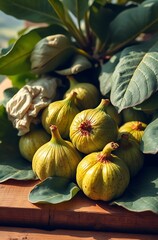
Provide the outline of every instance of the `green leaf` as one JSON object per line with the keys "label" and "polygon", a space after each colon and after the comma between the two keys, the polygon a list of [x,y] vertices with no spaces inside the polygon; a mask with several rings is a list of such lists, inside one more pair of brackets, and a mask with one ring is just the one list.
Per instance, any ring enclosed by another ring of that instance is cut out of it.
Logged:
{"label": "green leaf", "polygon": [[18,143],[19,139],[17,136],[17,130],[13,129],[12,125],[10,121],[8,121],[7,115],[4,107],[0,105],[0,124],[1,128],[0,135],[0,182],[3,182],[9,179],[23,180],[36,179],[36,177],[32,170],[32,168],[31,163],[23,159],[20,155],[18,147]]}
{"label": "green leaf", "polygon": [[88,1],[72,0],[74,1],[70,0],[62,0],[62,1],[65,7],[66,5],[67,9],[69,9],[73,14],[79,21],[84,18],[84,16],[86,12],[87,11],[89,6],[88,5]]}
{"label": "green leaf", "polygon": [[27,20],[32,22],[47,23],[59,23],[60,21],[57,16],[56,14],[51,7],[47,0],[43,1],[44,0],[32,0],[34,1],[26,0],[7,0],[3,1],[0,1],[0,10],[1,10],[7,14],[10,15],[14,16],[15,18]]}
{"label": "green leaf", "polygon": [[147,99],[158,90],[158,70],[157,66],[158,60],[158,54],[157,50],[158,46],[158,41],[155,39],[152,40],[142,44],[132,46],[124,49],[121,54],[119,63],[118,63],[113,74],[112,88],[111,91],[111,100],[112,104],[118,108],[119,112],[126,108],[135,106],[141,103]]}
{"label": "green leaf", "polygon": [[137,212],[150,211],[155,212],[153,213],[158,213],[158,167],[148,166],[147,167],[142,169],[140,173],[135,177],[133,179],[129,185],[123,196],[113,202],[112,204],[116,204],[125,208],[131,211]]}
{"label": "green leaf", "polygon": [[109,25],[112,20],[114,16],[114,14],[112,10],[110,8],[101,6],[97,4],[93,4],[91,8],[90,9],[90,13],[89,22],[90,26],[95,34],[100,39],[103,44],[105,41],[109,36]]}
{"label": "green leaf", "polygon": [[154,94],[150,97],[150,98],[146,100],[142,103],[134,107],[136,109],[146,111],[152,112],[158,109],[158,92]]}
{"label": "green leaf", "polygon": [[61,31],[65,33],[65,30],[61,27],[57,25],[54,25],[49,27],[39,28],[31,30],[20,37],[13,46],[12,48],[7,54],[0,57],[0,74],[5,75],[13,75],[17,74],[26,73],[31,70],[30,57],[31,53],[34,47],[37,43],[37,42],[48,35],[53,34],[60,32],[61,34]]}
{"label": "green leaf", "polygon": [[113,73],[117,64],[118,64],[121,53],[122,52],[120,52],[116,54],[111,57],[109,61],[102,65],[101,73],[99,77],[100,86],[100,90],[103,96],[107,95],[110,91],[111,90],[112,78]]}
{"label": "green leaf", "polygon": [[76,24],[75,24],[74,20],[71,16],[69,12],[69,11],[60,0],[49,0],[49,1],[52,6],[52,7],[56,12],[58,16],[62,22],[65,27],[67,27],[67,28],[71,34],[77,41],[81,46],[82,47],[86,47],[86,40],[80,28],[77,28]]}
{"label": "green leaf", "polygon": [[29,195],[29,201],[32,203],[48,203],[55,204],[63,202],[68,201],[74,197],[80,189],[78,187],[75,183],[71,182],[66,178],[58,177],[50,177],[48,178],[42,182],[36,185],[33,190],[32,189]]}
{"label": "green leaf", "polygon": [[109,32],[111,40],[111,45],[109,51],[111,52],[115,51],[119,49],[123,46],[135,39],[140,33],[144,32],[156,24],[158,25],[158,13],[157,15],[158,9],[158,1],[156,0],[148,0],[146,1],[142,1],[144,2],[136,7],[131,8],[122,12],[112,21],[110,25]]}
{"label": "green leaf", "polygon": [[147,153],[156,154],[158,151],[158,118],[156,119],[147,126],[144,132],[141,143],[141,149],[143,153]]}

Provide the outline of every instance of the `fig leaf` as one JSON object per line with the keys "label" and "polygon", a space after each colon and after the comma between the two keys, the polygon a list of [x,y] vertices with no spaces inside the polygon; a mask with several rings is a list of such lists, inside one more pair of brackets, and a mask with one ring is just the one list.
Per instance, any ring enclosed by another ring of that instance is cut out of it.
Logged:
{"label": "fig leaf", "polygon": [[157,50],[158,44],[157,38],[156,38],[142,44],[134,45],[123,50],[120,57],[120,60],[114,71],[113,76],[111,92],[111,101],[113,105],[117,107],[119,112],[126,108],[135,106],[143,102],[147,99],[158,90],[158,70],[157,68],[158,54]]}
{"label": "fig leaf", "polygon": [[6,112],[4,107],[0,105],[0,124],[1,128],[0,135],[0,182],[3,182],[9,179],[23,180],[36,179],[36,177],[32,170],[32,168],[31,163],[23,159],[20,155],[18,147],[18,140],[17,133],[15,129],[13,129],[11,122],[8,121]]}
{"label": "fig leaf", "polygon": [[141,143],[141,148],[142,152],[146,154],[151,153],[149,154],[154,154],[158,153],[158,118],[157,118],[147,126],[144,132]]}
{"label": "fig leaf", "polygon": [[74,197],[80,189],[78,187],[75,183],[71,182],[66,178],[58,177],[50,177],[48,178],[42,182],[36,185],[35,186],[31,191],[29,195],[29,201],[32,203],[50,203],[55,204],[63,202],[68,201]]}
{"label": "fig leaf", "polygon": [[112,204],[116,204],[125,208],[131,211],[138,212],[147,211],[151,211],[155,213],[158,213],[158,177],[157,173],[158,171],[158,167],[148,166],[146,168],[142,169],[140,173],[134,178],[131,181],[128,187],[126,192],[123,195],[123,196],[113,202]]}

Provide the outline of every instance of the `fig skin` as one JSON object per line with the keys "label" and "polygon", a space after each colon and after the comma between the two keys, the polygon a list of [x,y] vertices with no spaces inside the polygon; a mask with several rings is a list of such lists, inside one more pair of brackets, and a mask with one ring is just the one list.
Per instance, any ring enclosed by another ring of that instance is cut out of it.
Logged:
{"label": "fig skin", "polygon": [[143,135],[144,133],[145,128],[146,130],[147,124],[140,121],[129,121],[131,122],[124,123],[119,129],[119,133],[129,133],[131,138],[133,137],[136,141],[140,144]]}
{"label": "fig skin", "polygon": [[76,180],[78,185],[85,195],[91,199],[96,200],[110,201],[115,199],[122,195],[128,185],[130,180],[130,176],[128,168],[124,162],[119,158],[115,155],[110,152],[118,147],[117,143],[112,142],[107,144],[101,152],[94,152],[85,156],[80,162],[77,167],[76,176]]}
{"label": "fig skin", "polygon": [[80,154],[74,147],[70,141],[67,141],[62,138],[56,125],[52,125],[51,124],[50,129],[52,136],[49,142],[46,143],[39,148],[34,155],[32,163],[32,168],[34,172],[40,180],[43,180],[49,177],[55,176],[69,178],[67,179],[73,180],[75,179],[77,166],[81,159],[81,155]]}
{"label": "fig skin", "polygon": [[114,154],[123,160],[126,164],[130,172],[131,179],[133,177],[140,171],[144,164],[144,155],[140,150],[140,146],[137,141],[130,137],[130,134],[126,133],[126,134],[123,133],[119,135],[118,144],[119,144],[119,148],[114,151]]}
{"label": "fig skin", "polygon": [[31,162],[32,162],[32,159],[35,153],[38,149],[39,148],[44,144],[50,140],[50,135],[42,128],[38,129],[31,129],[31,131],[20,137],[19,142],[19,146],[20,154],[27,160]]}
{"label": "fig skin", "polygon": [[100,103],[96,108],[92,109],[87,109],[82,111],[76,115],[71,124],[70,129],[70,139],[74,146],[81,152],[85,154],[88,154],[92,152],[102,150],[105,145],[109,142],[114,141],[116,141],[118,133],[118,127],[115,121],[106,112],[107,101],[106,99],[102,99]]}
{"label": "fig skin", "polygon": [[46,131],[50,134],[50,125],[57,125],[60,133],[63,138],[67,139],[69,136],[69,129],[72,121],[76,114],[79,113],[79,109],[76,106],[74,102],[75,99],[77,94],[76,92],[72,92],[66,99],[55,101],[51,103],[46,107],[42,113],[42,124]]}
{"label": "fig skin", "polygon": [[74,90],[77,94],[75,101],[76,106],[78,107],[80,111],[86,109],[93,108],[97,107],[99,103],[101,98],[100,97],[100,93],[98,89],[94,85],[90,83],[84,82],[83,83],[79,82],[71,76],[68,77],[70,84],[70,85],[69,89],[65,92],[64,97],[65,98],[69,96]]}

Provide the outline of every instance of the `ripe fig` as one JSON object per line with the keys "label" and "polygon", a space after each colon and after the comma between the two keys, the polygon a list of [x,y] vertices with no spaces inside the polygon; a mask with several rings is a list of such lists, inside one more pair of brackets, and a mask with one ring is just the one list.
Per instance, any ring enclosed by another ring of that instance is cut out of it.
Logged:
{"label": "ripe fig", "polygon": [[130,176],[133,177],[138,173],[143,166],[144,162],[144,155],[140,150],[140,146],[133,138],[132,139],[128,133],[125,133],[127,134],[121,133],[118,140],[119,148],[114,151],[114,154],[120,158],[126,163],[128,167],[130,172]]}
{"label": "ripe fig", "polygon": [[31,131],[20,137],[19,142],[19,149],[21,154],[26,160],[31,161],[35,153],[38,149],[40,147],[44,144],[50,140],[50,135],[42,128],[38,128],[40,129],[31,129]]}
{"label": "ripe fig", "polygon": [[69,129],[72,121],[76,114],[79,113],[79,109],[76,106],[74,102],[77,94],[76,92],[72,92],[68,97],[62,100],[55,101],[49,104],[44,110],[42,114],[42,124],[48,133],[50,133],[50,125],[55,124],[53,125],[57,125],[58,128],[60,133],[63,138],[68,138],[69,134]]}
{"label": "ripe fig", "polygon": [[99,104],[100,100],[100,93],[98,89],[93,84],[89,83],[81,83],[79,82],[71,76],[68,77],[70,83],[70,87],[69,88],[66,92],[64,96],[64,98],[68,96],[68,95],[72,93],[72,91],[75,91],[77,94],[75,101],[76,106],[81,110],[92,108],[94,108]]}
{"label": "ripe fig", "polygon": [[124,192],[128,185],[130,180],[130,176],[128,168],[124,162],[120,158],[110,152],[114,150],[119,147],[117,143],[111,142],[106,145],[102,151],[98,152],[94,152],[84,157],[77,166],[76,177],[77,184],[87,197],[92,198],[90,199],[97,200],[110,201],[119,197]]}
{"label": "ripe fig", "polygon": [[43,180],[49,177],[54,176],[64,177],[70,179],[75,179],[77,166],[81,159],[80,153],[75,149],[71,142],[63,140],[61,136],[56,125],[52,125],[51,124],[50,129],[52,136],[49,142],[46,143],[39,148],[34,155],[32,163],[32,168],[34,172],[40,180]]}
{"label": "ripe fig", "polygon": [[81,152],[87,154],[96,151],[100,150],[109,142],[114,141],[117,139],[118,129],[116,122],[111,118],[111,116],[106,113],[107,100],[106,99],[102,99],[100,103],[96,108],[92,109],[87,109],[82,111],[75,116],[70,127],[70,138],[74,146]]}
{"label": "ripe fig", "polygon": [[144,133],[144,131],[147,126],[147,124],[140,121],[129,121],[131,122],[124,123],[119,129],[119,133],[130,133],[131,137],[133,137],[139,144],[141,140]]}

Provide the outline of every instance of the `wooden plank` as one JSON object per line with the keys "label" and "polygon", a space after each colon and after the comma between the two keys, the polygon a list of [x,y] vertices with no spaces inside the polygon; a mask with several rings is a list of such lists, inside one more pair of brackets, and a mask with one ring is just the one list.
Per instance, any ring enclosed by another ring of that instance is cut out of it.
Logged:
{"label": "wooden plank", "polygon": [[29,240],[58,240],[82,240],[80,239],[89,240],[97,240],[95,239],[102,240],[121,240],[119,239],[126,240],[156,240],[158,239],[158,235],[150,235],[138,234],[120,233],[104,232],[90,231],[86,231],[66,230],[60,229],[51,231],[45,230],[25,228],[17,228],[9,227],[11,228],[4,227],[0,227],[0,240],[9,240],[14,239],[19,240],[23,239],[24,240],[30,239]]}
{"label": "wooden plank", "polygon": [[11,180],[0,184],[0,224],[4,226],[4,225],[24,227],[43,227],[41,228],[49,227],[50,229],[59,228],[85,230],[113,231],[137,233],[158,233],[158,215],[151,212],[144,212],[138,213],[127,211],[127,210],[117,206],[110,206],[104,202],[98,201],[98,202],[91,200],[84,196],[81,192],[70,201],[63,203],[54,205],[52,204],[32,204],[28,201],[28,197],[29,193],[33,187],[37,182],[35,181],[20,181]]}

